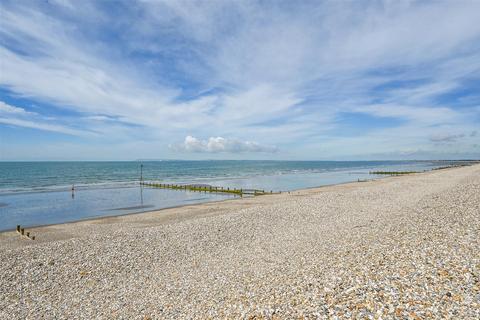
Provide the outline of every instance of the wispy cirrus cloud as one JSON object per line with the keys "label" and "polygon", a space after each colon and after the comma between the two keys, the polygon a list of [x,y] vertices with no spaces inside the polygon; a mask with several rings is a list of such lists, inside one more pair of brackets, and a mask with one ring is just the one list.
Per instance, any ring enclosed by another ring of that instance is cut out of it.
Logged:
{"label": "wispy cirrus cloud", "polygon": [[[296,4],[272,1],[213,1],[203,2],[181,1],[129,2],[67,1],[43,2],[2,1],[0,29],[0,98],[14,108],[26,104],[24,111],[38,113],[36,120],[9,115],[10,125],[36,127],[40,130],[54,126],[79,131],[100,133],[92,140],[102,142],[112,150],[123,141],[166,142],[156,145],[159,155],[174,157],[179,150],[167,146],[189,134],[204,137],[223,137],[228,141],[258,141],[258,145],[278,145],[280,150],[269,157],[292,158],[342,157],[348,152],[356,156],[410,149],[434,150],[438,142],[427,138],[451,134],[461,127],[464,133],[478,130],[480,119],[480,96],[476,93],[480,79],[480,4],[476,2],[378,2],[362,3],[321,1]],[[461,148],[462,152],[471,152],[474,136],[458,140],[459,146],[445,144],[444,148]],[[33,110],[27,106],[38,103],[43,107]],[[225,153],[236,153],[238,149],[227,147]]]}
{"label": "wispy cirrus cloud", "polygon": [[15,126],[20,127],[36,129],[53,132],[76,136],[80,136],[83,137],[92,135],[87,132],[80,130],[72,129],[72,128],[56,124],[40,123],[28,120],[19,119],[13,118],[4,118],[0,116],[0,123],[2,124]]}
{"label": "wispy cirrus cloud", "polygon": [[72,128],[71,127],[54,123],[49,119],[42,116],[35,112],[27,111],[23,108],[10,105],[0,100],[0,124],[46,131],[82,137],[86,137],[94,135],[94,132]]}
{"label": "wispy cirrus cloud", "polygon": [[37,113],[27,111],[23,108],[10,105],[2,101],[0,101],[0,114],[2,114],[7,115],[5,114],[12,115],[20,116],[33,115]]}

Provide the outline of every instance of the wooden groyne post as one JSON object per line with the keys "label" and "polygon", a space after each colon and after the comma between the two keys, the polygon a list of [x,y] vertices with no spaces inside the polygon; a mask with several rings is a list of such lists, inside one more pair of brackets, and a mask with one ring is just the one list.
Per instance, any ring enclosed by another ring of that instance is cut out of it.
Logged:
{"label": "wooden groyne post", "polygon": [[24,235],[28,238],[32,240],[35,240],[35,236],[30,236],[30,232],[26,232],[24,228],[21,228],[21,225],[17,225],[16,227],[16,231],[21,235],[24,236]]}
{"label": "wooden groyne post", "polygon": [[226,193],[238,195],[242,196],[245,194],[254,195],[254,196],[258,195],[275,194],[272,190],[269,192],[264,190],[254,189],[242,189],[244,188],[239,189],[227,187],[228,188],[222,187],[202,185],[185,185],[165,184],[153,182],[145,182],[141,181],[140,184],[146,186],[154,188],[170,189],[175,190],[186,190],[199,192],[222,193]]}

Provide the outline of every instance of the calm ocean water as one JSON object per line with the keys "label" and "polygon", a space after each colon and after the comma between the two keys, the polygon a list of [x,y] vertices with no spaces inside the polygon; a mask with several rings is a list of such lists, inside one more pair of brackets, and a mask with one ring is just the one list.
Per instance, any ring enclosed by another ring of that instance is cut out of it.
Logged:
{"label": "calm ocean water", "polygon": [[[138,183],[141,173],[139,161],[130,162],[0,162],[0,230],[13,229],[17,224],[32,226],[73,221],[95,217],[133,213],[176,206],[186,204],[229,199],[231,195],[140,188]],[[450,164],[443,161],[355,161],[351,162],[331,161],[175,161],[143,161],[142,179],[167,183],[204,183],[218,186],[242,188],[253,188],[278,191],[285,191],[365,179],[379,178],[368,173],[374,170],[395,170],[422,171]],[[73,198],[70,189],[75,184],[76,191]]]}

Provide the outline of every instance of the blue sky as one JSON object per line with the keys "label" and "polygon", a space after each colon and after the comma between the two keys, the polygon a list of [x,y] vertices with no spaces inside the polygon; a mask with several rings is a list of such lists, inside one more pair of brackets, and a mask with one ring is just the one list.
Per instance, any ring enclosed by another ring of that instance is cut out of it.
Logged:
{"label": "blue sky", "polygon": [[480,1],[183,1],[16,1],[0,0],[0,160],[85,160],[180,159],[343,159],[427,159],[480,158],[480,6]]}

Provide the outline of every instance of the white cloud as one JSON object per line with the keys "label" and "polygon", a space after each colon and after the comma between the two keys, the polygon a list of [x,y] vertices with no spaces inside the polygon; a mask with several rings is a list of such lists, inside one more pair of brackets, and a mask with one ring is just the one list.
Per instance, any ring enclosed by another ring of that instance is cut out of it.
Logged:
{"label": "white cloud", "polygon": [[385,117],[405,119],[417,124],[418,125],[433,125],[431,124],[439,125],[447,123],[458,122],[464,121],[467,116],[448,107],[424,107],[403,105],[391,104],[377,104],[375,105],[361,106],[353,108],[351,111],[369,114],[378,117]]}
{"label": "white cloud", "polygon": [[19,115],[17,116],[33,115],[37,113],[27,111],[23,108],[12,106],[2,101],[0,101],[0,114]]}
{"label": "white cloud", "polygon": [[279,150],[275,147],[262,145],[256,142],[248,141],[242,141],[235,139],[228,139],[221,137],[211,137],[207,140],[201,140],[191,136],[187,136],[182,144],[171,145],[170,148],[176,151],[188,152],[207,153],[256,153],[260,152],[265,153],[274,153]]}
{"label": "white cloud", "polygon": [[92,135],[93,133],[80,130],[74,129],[64,126],[55,124],[41,123],[27,120],[11,118],[4,118],[0,117],[0,123],[2,124],[11,125],[15,126],[20,127],[30,128],[59,133],[77,136],[83,136],[83,137]]}
{"label": "white cloud", "polygon": [[23,108],[10,105],[0,100],[0,124],[10,125],[12,126],[36,129],[40,130],[60,133],[70,135],[86,137],[94,135],[93,132],[85,130],[80,130],[56,123],[53,123],[49,117],[43,117],[37,113],[28,111]]}

